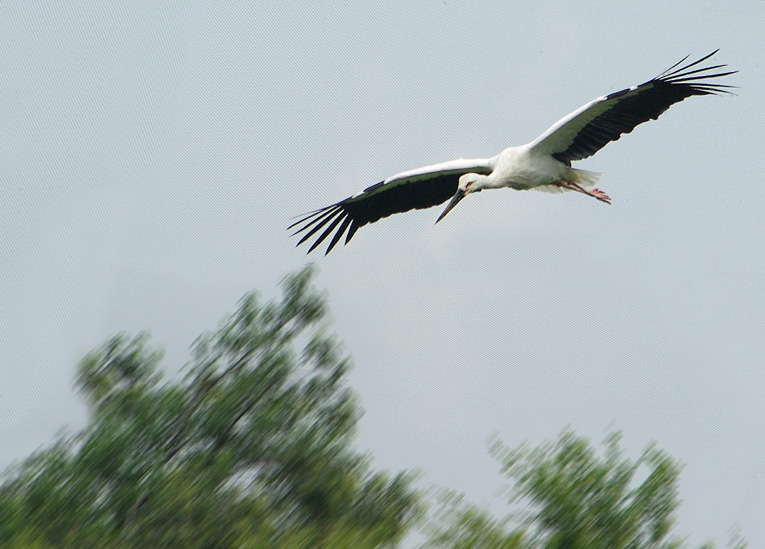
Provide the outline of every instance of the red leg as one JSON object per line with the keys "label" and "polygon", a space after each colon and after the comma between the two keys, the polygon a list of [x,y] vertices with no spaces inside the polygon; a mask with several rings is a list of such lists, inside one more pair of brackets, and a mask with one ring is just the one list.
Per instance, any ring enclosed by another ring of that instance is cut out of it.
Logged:
{"label": "red leg", "polygon": [[603,192],[596,188],[589,190],[585,189],[580,185],[574,182],[570,181],[563,181],[554,183],[554,185],[567,189],[576,191],[593,197],[605,203],[610,204],[610,197]]}

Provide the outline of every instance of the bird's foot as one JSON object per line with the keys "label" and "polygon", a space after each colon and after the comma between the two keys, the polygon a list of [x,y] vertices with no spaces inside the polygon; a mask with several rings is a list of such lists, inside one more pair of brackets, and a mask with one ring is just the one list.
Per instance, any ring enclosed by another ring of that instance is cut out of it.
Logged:
{"label": "bird's foot", "polygon": [[611,204],[611,200],[609,196],[600,190],[595,188],[590,191],[587,194],[594,197],[599,200],[610,205]]}
{"label": "bird's foot", "polygon": [[562,182],[553,183],[562,188],[576,191],[593,197],[607,204],[611,204],[611,198],[602,191],[596,188],[591,190],[587,190],[577,183],[572,181],[562,181]]}

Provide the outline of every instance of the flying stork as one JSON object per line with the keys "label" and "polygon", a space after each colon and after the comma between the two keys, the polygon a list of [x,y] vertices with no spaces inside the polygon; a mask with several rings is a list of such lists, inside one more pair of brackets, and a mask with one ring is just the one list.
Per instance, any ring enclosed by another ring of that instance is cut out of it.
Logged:
{"label": "flying stork", "polygon": [[304,232],[298,246],[320,232],[309,249],[308,254],[335,232],[324,255],[329,253],[347,231],[346,245],[359,228],[393,214],[435,206],[451,200],[438,218],[436,224],[467,195],[481,190],[508,187],[518,190],[578,191],[610,205],[610,198],[594,186],[602,174],[571,167],[571,162],[589,157],[610,142],[631,131],[639,124],[657,118],[672,105],[694,95],[716,95],[729,92],[730,86],[713,83],[709,79],[727,76],[738,71],[713,72],[728,65],[717,65],[695,68],[720,50],[716,50],[700,59],[682,66],[688,56],[654,78],[639,85],[597,98],[561,119],[536,139],[526,145],[510,147],[489,159],[458,159],[398,173],[344,200],[306,214],[287,229],[297,228],[292,236]]}

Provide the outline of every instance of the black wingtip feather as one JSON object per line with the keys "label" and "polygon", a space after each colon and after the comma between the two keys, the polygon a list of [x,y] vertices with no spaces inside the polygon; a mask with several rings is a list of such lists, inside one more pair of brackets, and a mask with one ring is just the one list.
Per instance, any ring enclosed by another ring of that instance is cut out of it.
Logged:
{"label": "black wingtip feather", "polygon": [[350,217],[346,216],[343,222],[339,228],[336,232],[325,253],[325,257],[332,250],[343,235],[352,221]]}
{"label": "black wingtip feather", "polygon": [[714,94],[731,93],[724,88],[735,88],[735,86],[707,83],[708,79],[724,77],[739,72],[737,71],[726,71],[710,74],[711,71],[727,67],[727,64],[719,64],[706,67],[701,67],[691,70],[689,70],[710,58],[720,50],[716,50],[697,60],[688,64],[676,68],[684,62],[688,57],[677,63],[652,80],[646,83],[657,82],[663,82],[671,85],[680,86],[684,86],[691,92],[695,91],[704,94]]}
{"label": "black wingtip feather", "polygon": [[291,236],[294,236],[304,231],[310,227],[335,211],[334,207],[329,207],[321,210],[314,214],[312,214],[297,222],[289,226],[287,230],[289,230],[294,227],[300,223],[305,223],[305,225],[297,229]]}
{"label": "black wingtip feather", "polygon": [[355,220],[354,220],[349,230],[344,243],[346,245],[348,244],[353,236],[360,226]]}
{"label": "black wingtip feather", "polygon": [[[691,56],[689,55],[685,56],[683,59],[665,71],[660,75],[655,78],[656,80],[661,79],[665,79],[675,74],[682,72],[703,62],[710,58],[718,52],[719,52],[719,48],[709,54],[693,62],[676,69],[674,68],[681,64]],[[674,71],[671,69],[675,69]]]}
{"label": "black wingtip feather", "polygon": [[298,219],[286,228],[289,230],[296,226],[309,220],[314,217],[318,216],[323,213],[337,205],[333,205],[331,206],[325,207],[292,217],[291,219]]}
{"label": "black wingtip feather", "polygon": [[687,60],[690,56],[690,55],[691,54],[687,55],[682,59],[664,71],[660,74],[656,76],[657,79],[667,75],[669,73],[679,65],[680,65]]}
{"label": "black wingtip feather", "polygon": [[335,228],[339,222],[344,218],[341,215],[334,218],[333,220],[322,234],[321,234],[310,248],[308,252],[309,253],[322,243]]}
{"label": "black wingtip feather", "polygon": [[312,228],[309,232],[305,234],[297,244],[298,246],[310,238],[330,221],[338,215],[338,211],[330,211],[323,219]]}

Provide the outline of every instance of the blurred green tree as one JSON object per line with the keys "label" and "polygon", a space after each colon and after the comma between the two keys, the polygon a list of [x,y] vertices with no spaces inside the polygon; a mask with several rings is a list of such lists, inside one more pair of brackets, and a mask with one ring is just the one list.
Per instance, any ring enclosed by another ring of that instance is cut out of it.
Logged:
{"label": "blurred green tree", "polygon": [[[350,361],[341,355],[337,341],[328,333],[326,300],[311,287],[311,266],[283,280],[281,298],[262,304],[256,294],[246,295],[217,331],[204,334],[195,342],[185,377],[165,380],[159,369],[162,354],[149,346],[146,336],[119,335],[81,360],[75,384],[90,406],[87,428],[37,453],[4,474],[0,490],[0,547],[34,549],[57,547],[100,548],[147,547],[359,548],[397,545],[422,515],[424,497],[414,488],[412,473],[387,474],[373,471],[369,459],[351,448],[360,410],[344,380]],[[428,528],[427,547],[517,549],[683,548],[683,541],[671,535],[677,505],[678,462],[652,446],[634,462],[622,457],[619,432],[606,438],[604,458],[599,457],[588,441],[566,430],[557,441],[531,450],[527,444],[511,449],[496,439],[489,449],[513,484],[510,501],[520,510],[501,521],[453,492],[441,492],[441,506]],[[735,534],[728,546],[743,548],[746,543]]]}
{"label": "blurred green tree", "polygon": [[281,299],[262,304],[254,293],[243,298],[236,312],[222,322],[219,329],[196,340],[186,378],[165,380],[158,368],[162,355],[149,347],[146,336],[117,336],[79,363],[76,385],[89,404],[89,423],[81,432],[39,452],[7,472],[0,488],[0,546],[32,548],[55,547],[376,547],[398,543],[421,512],[421,503],[408,472],[392,476],[372,470],[368,459],[350,448],[360,411],[350,390],[344,384],[349,361],[341,355],[336,340],[327,333],[327,301],[311,287],[312,269],[308,268],[283,280]]}
{"label": "blurred green tree", "polygon": [[[446,490],[439,495],[441,505],[429,527],[428,547],[511,549],[665,549],[685,547],[683,540],[670,536],[679,502],[677,483],[681,466],[666,453],[651,446],[635,462],[623,457],[620,447],[621,433],[612,433],[605,440],[605,456],[600,458],[587,440],[566,429],[555,443],[548,443],[532,450],[527,444],[511,449],[497,439],[490,445],[490,452],[501,464],[501,470],[512,481],[509,502],[520,507],[520,511],[498,521],[489,511],[466,502],[463,496]],[[735,533],[729,543],[729,547],[742,548],[747,544]]]}

